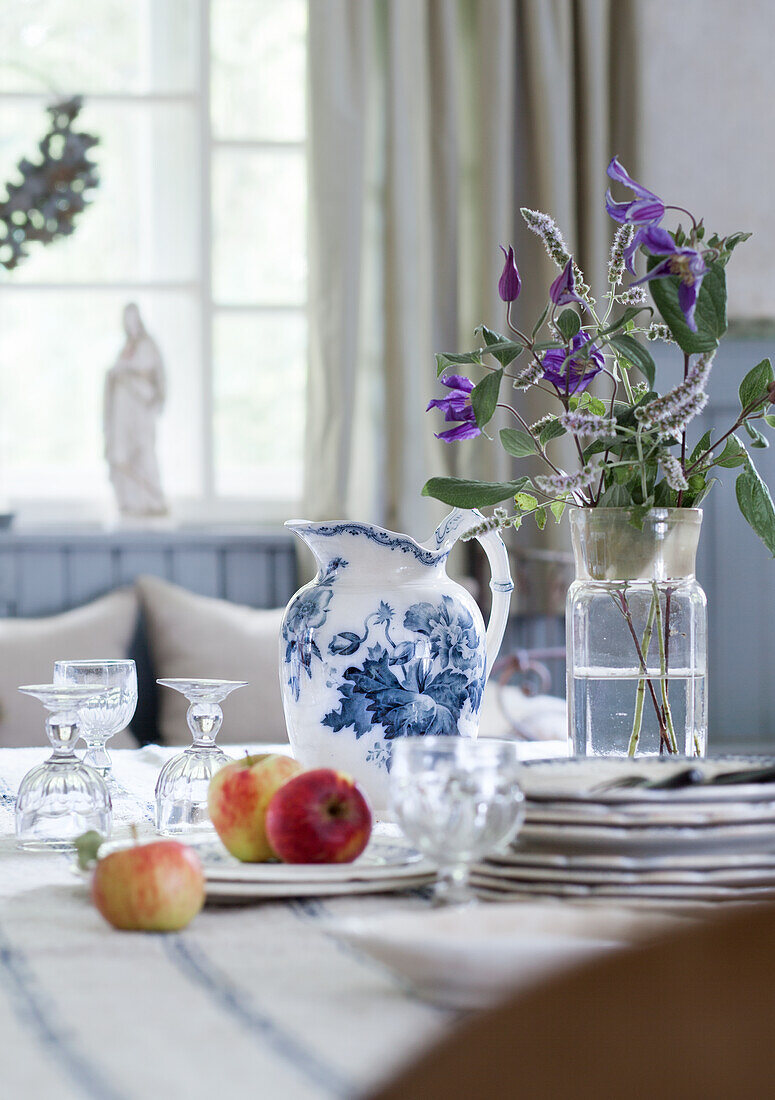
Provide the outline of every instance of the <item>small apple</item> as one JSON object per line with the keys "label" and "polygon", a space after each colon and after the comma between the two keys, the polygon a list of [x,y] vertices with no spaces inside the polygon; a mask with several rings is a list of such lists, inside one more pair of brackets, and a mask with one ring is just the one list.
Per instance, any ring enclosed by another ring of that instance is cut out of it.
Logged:
{"label": "small apple", "polygon": [[145,844],[138,844],[112,853],[97,861],[92,880],[92,900],[103,917],[118,930],[176,931],[185,927],[202,908],[205,898],[205,881],[200,859],[193,849],[174,840],[163,840]]}
{"label": "small apple", "polygon": [[252,756],[247,755],[224,766],[211,778],[208,794],[208,806],[211,820],[222,842],[232,855],[244,862],[263,862],[276,856],[267,838],[265,823],[267,807],[274,793],[290,779],[302,772],[301,766],[290,757],[279,754],[261,754]]}
{"label": "small apple", "polygon": [[304,772],[284,784],[272,797],[266,813],[266,830],[269,842],[279,857],[287,863],[350,863],[359,856],[369,841],[372,824],[371,810],[365,796],[351,777],[331,769],[321,768]]}

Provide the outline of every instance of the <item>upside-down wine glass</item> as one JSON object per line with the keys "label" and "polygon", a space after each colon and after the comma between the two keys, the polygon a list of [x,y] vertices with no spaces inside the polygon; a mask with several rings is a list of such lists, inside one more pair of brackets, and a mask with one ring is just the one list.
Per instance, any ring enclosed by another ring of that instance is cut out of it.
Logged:
{"label": "upside-down wine glass", "polygon": [[409,841],[439,866],[439,874],[434,893],[434,904],[464,904],[473,900],[468,883],[470,864],[504,845],[516,835],[524,817],[523,795],[518,784],[519,762],[514,742],[471,739],[453,735],[406,737],[394,739],[390,775],[391,803],[398,823]]}
{"label": "upside-down wine glass", "polygon": [[57,660],[54,666],[54,683],[90,686],[99,693],[86,700],[79,710],[81,735],[87,746],[83,760],[110,782],[112,778],[112,760],[106,748],[106,741],[127,727],[134,716],[138,697],[136,666],[133,659],[92,659],[88,660]]}
{"label": "upside-down wine glass", "polygon": [[207,802],[209,782],[213,775],[231,759],[214,742],[222,724],[223,714],[220,703],[235,689],[247,686],[247,682],[198,678],[157,679],[159,685],[171,688],[183,694],[189,702],[187,721],[193,740],[192,746],[170,759],[162,768],[156,786],[156,826],[159,832],[169,835],[213,832]]}
{"label": "upside-down wine glass", "polygon": [[109,837],[112,826],[112,806],[107,784],[101,775],[74,755],[74,746],[80,735],[79,714],[86,703],[99,701],[100,691],[92,687],[54,684],[21,686],[18,690],[39,700],[50,713],[46,721],[46,732],[54,751],[46,761],[30,770],[22,780],[18,791],[16,805],[16,834],[18,846],[28,850],[71,849],[78,835],[94,829],[104,837]]}

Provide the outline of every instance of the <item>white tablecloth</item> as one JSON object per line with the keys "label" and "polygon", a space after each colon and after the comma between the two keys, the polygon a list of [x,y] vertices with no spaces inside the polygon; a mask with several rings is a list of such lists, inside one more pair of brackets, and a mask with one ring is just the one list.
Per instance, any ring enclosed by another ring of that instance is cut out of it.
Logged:
{"label": "white tablecloth", "polygon": [[[451,1012],[423,1002],[381,965],[335,937],[325,927],[332,918],[372,915],[392,909],[418,910],[428,905],[424,894],[258,903],[243,907],[208,907],[180,934],[121,933],[110,928],[91,905],[86,885],[73,872],[68,854],[19,852],[13,838],[13,797],[23,774],[47,755],[42,749],[0,749],[0,1096],[22,1100],[138,1100],[228,1097],[232,1100],[297,1100],[359,1096],[456,1019]],[[113,753],[116,779],[133,797],[116,800],[117,834],[131,821],[143,823],[143,832],[152,832],[152,799],[156,775],[169,750],[150,748]]]}

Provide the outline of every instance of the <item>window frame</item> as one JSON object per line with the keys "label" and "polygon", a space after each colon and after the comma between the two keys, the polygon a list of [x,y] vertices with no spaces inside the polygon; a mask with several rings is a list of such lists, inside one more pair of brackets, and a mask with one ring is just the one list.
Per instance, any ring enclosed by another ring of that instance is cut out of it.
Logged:
{"label": "window frame", "polygon": [[[178,525],[275,525],[299,508],[301,492],[294,498],[270,498],[216,495],[214,328],[217,317],[230,314],[292,313],[307,318],[307,293],[299,303],[233,302],[216,298],[213,273],[213,171],[219,151],[306,151],[307,140],[229,139],[214,135],[211,113],[211,83],[213,67],[211,24],[216,0],[191,0],[197,40],[193,85],[190,91],[118,92],[85,92],[85,103],[118,103],[188,107],[194,115],[194,137],[199,178],[193,225],[200,227],[194,278],[181,280],[162,277],[151,280],[81,281],[3,281],[0,293],[70,290],[132,294],[177,291],[191,295],[198,318],[199,339],[198,376],[200,419],[195,428],[201,453],[201,486],[199,495],[171,497],[171,523]],[[106,498],[17,498],[8,494],[17,522],[24,526],[105,525]],[[54,97],[49,90],[0,91],[0,101],[39,103],[43,109]],[[146,6],[149,33],[153,33],[154,4]]]}

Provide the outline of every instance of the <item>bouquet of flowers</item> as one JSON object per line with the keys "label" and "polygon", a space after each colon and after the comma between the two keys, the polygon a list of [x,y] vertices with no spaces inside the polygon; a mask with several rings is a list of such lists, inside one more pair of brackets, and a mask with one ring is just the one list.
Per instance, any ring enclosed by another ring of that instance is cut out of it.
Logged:
{"label": "bouquet of flowers", "polygon": [[[714,436],[710,430],[690,445],[687,434],[691,421],[705,407],[714,356],[726,328],[726,267],[734,249],[751,235],[743,232],[720,237],[683,207],[671,206],[632,178],[615,157],[608,166],[608,177],[632,194],[623,202],[606,193],[606,209],[616,224],[608,269],[608,286],[597,302],[553,219],[540,211],[520,210],[528,227],[539,236],[560,272],[549,289],[546,305],[529,334],[513,324],[512,309],[522,286],[512,247],[504,248],[505,261],[498,291],[506,306],[506,335],[480,326],[481,347],[463,354],[437,354],[437,373],[447,393],[429,403],[454,425],[437,436],[451,443],[485,434],[498,408],[506,411],[513,424],[498,431],[501,446],[514,458],[537,458],[543,471],[499,484],[441,476],[429,479],[422,492],[450,505],[467,508],[499,505],[476,531],[520,526],[529,515],[542,530],[550,512],[558,523],[567,504],[588,508],[628,508],[637,527],[651,508],[686,508],[699,506],[715,482],[714,467],[739,467],[735,492],[742,515],[775,555],[775,511],[770,493],[756,469],[748,449],[768,446],[760,426],[775,427],[775,416],[768,411],[775,398],[775,377],[769,358],[751,368],[739,385],[740,410],[727,430]],[[647,344],[664,340],[683,358],[683,380],[661,395],[656,389],[656,365]],[[518,393],[538,389],[546,395],[547,413],[535,423],[528,423],[516,399],[503,396],[506,389]],[[573,468],[562,467],[551,444],[568,436],[577,461]],[[686,222],[671,232],[659,224],[671,209],[685,216]],[[459,369],[479,367],[483,375],[476,383]],[[637,256],[645,258],[645,273],[635,278]],[[653,304],[647,304],[646,285]]]}

